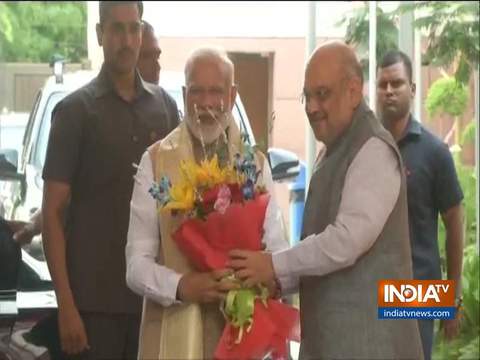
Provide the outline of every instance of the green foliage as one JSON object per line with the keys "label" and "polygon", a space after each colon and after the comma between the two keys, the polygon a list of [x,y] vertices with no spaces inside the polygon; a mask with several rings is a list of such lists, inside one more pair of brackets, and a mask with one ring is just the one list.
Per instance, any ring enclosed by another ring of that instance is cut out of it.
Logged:
{"label": "green foliage", "polygon": [[[397,10],[387,14],[377,7],[377,59],[381,59],[385,53],[385,49],[394,49],[398,47],[398,30],[394,23],[398,15],[417,10],[414,26],[427,32],[428,36],[427,48],[422,60],[425,65],[432,64],[438,66],[446,66],[455,65],[455,78],[462,83],[467,83],[473,70],[479,63],[480,50],[479,27],[479,4],[476,0],[472,2],[466,1],[455,2],[437,1],[420,1],[413,3],[401,3]],[[369,34],[367,1],[364,7],[353,11],[343,17],[339,24],[348,24],[345,40],[350,43],[358,45],[363,57],[363,65],[368,64],[368,42]]]}
{"label": "green foliage", "polygon": [[465,244],[467,245],[476,243],[476,200],[477,196],[476,191],[476,183],[478,179],[475,175],[474,168],[467,166],[462,165],[457,167],[458,168],[457,173],[459,177],[460,184],[462,188],[464,195],[464,218],[466,230],[465,239]]}
{"label": "green foliage", "polygon": [[[472,244],[476,244],[476,230],[477,226],[476,221],[476,183],[478,180],[475,174],[475,170],[473,167],[464,165],[461,163],[459,153],[455,153],[454,156],[455,165],[459,183],[464,195],[463,204],[464,213],[465,235],[464,243],[466,248],[467,247]],[[442,273],[446,274],[445,240],[446,236],[445,229],[442,221],[439,218],[438,227],[438,237],[441,260]]]}
{"label": "green foliage", "polygon": [[463,318],[461,323],[459,336],[451,342],[446,342],[440,332],[437,332],[435,344],[432,359],[463,359],[467,360],[480,358],[479,347],[479,337],[480,325],[479,326],[480,287],[479,256],[476,244],[470,244],[465,248],[464,255],[464,264],[462,276],[463,296],[463,310],[462,314]]}
{"label": "green foliage", "polygon": [[464,257],[462,277],[464,312],[464,321],[463,328],[475,330],[478,335],[480,328],[479,319],[480,313],[479,309],[480,305],[479,283],[480,279],[479,256],[476,244],[470,244],[465,248]]}
{"label": "green foliage", "polygon": [[[365,78],[368,78],[369,54],[369,10],[367,4],[364,7],[355,9],[344,15],[337,25],[342,25],[348,22],[345,38],[345,42],[356,46],[358,51],[360,60]],[[386,52],[394,49],[398,49],[398,30],[392,15],[383,11],[380,7],[377,6],[377,32],[376,55],[376,59],[382,59]]]}
{"label": "green foliage", "polygon": [[466,109],[469,95],[467,87],[461,83],[457,82],[455,78],[449,77],[444,78],[440,78],[431,85],[426,100],[426,109],[430,116],[440,113],[443,113],[457,117],[461,115]]}
{"label": "green foliage", "polygon": [[[0,3],[0,36],[6,40],[10,42],[13,40],[12,31],[12,25],[10,21],[11,13],[9,8],[3,1],[1,2]],[[2,50],[1,46],[3,42],[4,41],[0,42],[0,50]]]}
{"label": "green foliage", "polygon": [[462,133],[461,145],[473,144],[475,141],[476,126],[476,122],[473,118],[464,129]]}
{"label": "green foliage", "polygon": [[450,342],[444,341],[441,335],[437,332],[432,357],[433,360],[447,360],[451,359],[462,360],[475,360],[479,359],[479,337],[472,334],[465,336],[463,335]]}
{"label": "green foliage", "polygon": [[466,343],[466,345],[461,346],[459,350],[459,355],[461,355],[457,358],[460,360],[470,360],[479,359],[480,357],[480,339],[478,335],[472,337],[469,342]]}
{"label": "green foliage", "polygon": [[[469,166],[465,166],[460,162],[458,154],[455,154],[454,158],[459,181],[464,194],[464,198],[465,244],[462,277],[462,290],[464,310],[462,314],[463,316],[459,337],[450,342],[445,342],[441,334],[437,332],[436,339],[432,359],[476,359],[480,358],[479,349],[479,338],[480,326],[479,322],[480,310],[480,270],[478,249],[476,243],[476,185],[477,179],[475,175],[475,169]],[[439,243],[443,277],[446,278],[445,230],[442,222],[439,220]]]}
{"label": "green foliage", "polygon": [[36,2],[16,2],[0,2],[0,61],[9,62],[50,62],[53,54],[60,54],[70,62],[78,62],[87,57],[87,35],[86,26],[87,22],[86,3],[82,1],[72,2],[50,2],[46,1]]}
{"label": "green foliage", "polygon": [[480,46],[479,31],[479,5],[478,1],[469,2],[469,1],[450,2],[442,1],[420,1],[413,4],[409,3],[400,5],[397,12],[402,13],[414,10],[419,10],[415,22],[415,26],[426,31],[428,35],[428,39],[427,50],[423,57],[424,63],[439,66],[449,66],[453,64],[455,67],[455,76],[456,80],[462,83],[467,83],[473,70],[479,63]]}

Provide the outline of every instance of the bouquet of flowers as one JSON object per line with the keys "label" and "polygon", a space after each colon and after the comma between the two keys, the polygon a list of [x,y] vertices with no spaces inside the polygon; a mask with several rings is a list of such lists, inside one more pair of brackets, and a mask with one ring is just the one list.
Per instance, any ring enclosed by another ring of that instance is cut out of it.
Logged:
{"label": "bouquet of flowers", "polygon": [[[168,178],[164,177],[150,188],[150,194],[160,203],[160,211],[169,211],[174,215],[180,212],[187,215],[186,219],[174,233],[172,237],[181,251],[199,271],[208,271],[225,268],[228,260],[228,252],[233,249],[262,250],[263,225],[269,196],[264,186],[257,184],[260,172],[257,168],[253,148],[245,144],[242,154],[236,154],[232,164],[221,167],[216,156],[199,164],[193,161],[184,161],[180,164],[181,180],[173,185]],[[242,286],[237,290],[230,290],[221,308],[226,320],[226,325],[214,355],[216,359],[243,359],[262,358],[270,352],[275,359],[287,358],[287,339],[299,341],[298,322],[300,318],[296,309],[268,297],[268,290],[264,287],[246,288]]]}

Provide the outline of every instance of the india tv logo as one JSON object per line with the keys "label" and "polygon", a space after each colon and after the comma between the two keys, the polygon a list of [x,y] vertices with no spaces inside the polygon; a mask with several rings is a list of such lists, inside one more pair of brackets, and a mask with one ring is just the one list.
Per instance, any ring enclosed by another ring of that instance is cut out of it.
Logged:
{"label": "india tv logo", "polygon": [[378,319],[454,319],[456,310],[455,303],[455,282],[452,280],[380,280],[378,283],[377,295],[378,313]]}

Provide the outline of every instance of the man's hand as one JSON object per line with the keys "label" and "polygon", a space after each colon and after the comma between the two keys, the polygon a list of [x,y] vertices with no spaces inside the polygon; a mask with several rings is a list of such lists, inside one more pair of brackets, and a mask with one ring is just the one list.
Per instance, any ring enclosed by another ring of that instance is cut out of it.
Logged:
{"label": "man's hand", "polygon": [[269,284],[275,277],[272,260],[272,256],[270,253],[257,251],[236,250],[232,250],[229,254],[231,258],[229,266],[236,270],[236,277],[244,281],[245,286],[250,287],[259,284]]}
{"label": "man's hand", "polygon": [[59,308],[58,315],[58,322],[61,345],[62,351],[69,355],[73,355],[81,353],[89,348],[87,337],[83,322],[76,307],[72,305],[64,308]]}
{"label": "man's hand", "polygon": [[32,240],[36,233],[34,224],[32,222],[14,221],[7,221],[10,227],[13,232],[13,238],[18,244],[22,246],[31,243]]}
{"label": "man's hand", "polygon": [[218,301],[224,299],[228,291],[239,288],[239,284],[224,278],[232,273],[232,271],[224,269],[210,272],[193,272],[183,275],[180,279],[177,290],[178,298],[183,301],[189,302],[206,303]]}
{"label": "man's hand", "polygon": [[458,336],[460,329],[460,317],[457,313],[456,319],[442,320],[440,324],[440,328],[442,329],[443,337],[448,341],[454,340],[453,339]]}

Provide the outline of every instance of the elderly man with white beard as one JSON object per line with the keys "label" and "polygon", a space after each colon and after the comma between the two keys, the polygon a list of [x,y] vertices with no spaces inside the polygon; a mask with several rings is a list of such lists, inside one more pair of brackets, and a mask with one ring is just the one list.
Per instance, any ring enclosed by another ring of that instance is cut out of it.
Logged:
{"label": "elderly man with white beard", "polygon": [[[219,309],[219,304],[228,291],[238,286],[224,277],[232,272],[226,269],[209,272],[199,272],[192,268],[185,256],[178,250],[170,236],[181,222],[180,216],[173,216],[164,212],[158,214],[156,202],[148,192],[151,185],[165,175],[174,183],[180,176],[179,164],[183,160],[194,160],[198,163],[217,155],[221,167],[232,161],[240,148],[241,135],[231,113],[236,94],[233,76],[234,72],[233,65],[224,52],[213,48],[203,48],[194,51],[188,59],[185,68],[186,84],[183,88],[185,117],[183,122],[164,139],[151,146],[142,157],[137,174],[131,202],[130,221],[126,251],[127,272],[126,277],[127,285],[135,292],[144,297],[144,301],[138,358],[143,359],[190,359],[211,358],[226,323]],[[281,214],[273,195],[273,183],[268,163],[261,153],[256,153],[256,161],[261,167],[261,180],[271,195],[265,217],[263,243],[268,251],[275,251],[288,247]],[[275,283],[266,285],[273,291]]]}

